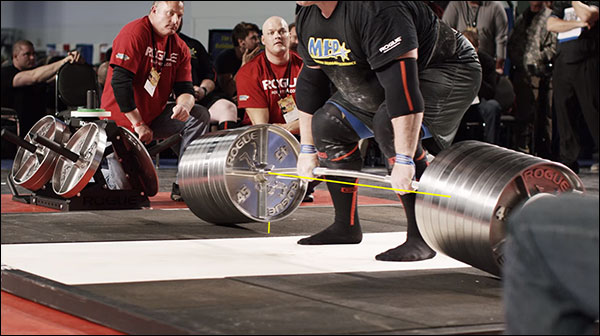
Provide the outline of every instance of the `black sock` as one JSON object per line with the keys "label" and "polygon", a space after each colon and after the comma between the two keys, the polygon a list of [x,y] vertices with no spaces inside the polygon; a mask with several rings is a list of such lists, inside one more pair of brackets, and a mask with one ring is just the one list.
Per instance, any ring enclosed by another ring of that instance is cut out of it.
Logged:
{"label": "black sock", "polygon": [[[408,193],[399,197],[402,201],[407,219],[407,239],[405,243],[393,249],[391,249],[376,256],[376,260],[389,261],[416,261],[429,259],[435,256],[436,252],[428,246],[424,240],[418,228],[416,220],[415,207],[416,193]],[[421,146],[419,146],[414,160],[416,169],[416,179],[420,178],[428,165],[426,155]]]}
{"label": "black sock", "polygon": [[237,127],[237,122],[233,121],[224,121],[220,123],[219,122],[217,130],[223,130],[235,128]]}
{"label": "black sock", "polygon": [[[334,223],[324,230],[307,238],[301,239],[297,244],[308,245],[345,244],[356,244],[361,242],[362,238],[362,232],[360,226],[357,209],[358,186],[328,182],[327,185],[333,201],[335,210],[335,219]],[[353,183],[357,183],[357,178],[334,177],[330,176],[326,178],[329,179]]]}

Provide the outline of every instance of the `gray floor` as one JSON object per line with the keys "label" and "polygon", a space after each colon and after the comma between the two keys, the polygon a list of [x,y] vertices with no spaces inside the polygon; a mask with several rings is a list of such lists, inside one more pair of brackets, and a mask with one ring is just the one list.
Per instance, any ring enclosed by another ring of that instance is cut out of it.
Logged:
{"label": "gray floor", "polygon": [[[95,285],[65,286],[28,274],[2,269],[3,289],[128,333],[255,334],[441,334],[498,333],[503,329],[502,284],[499,279],[477,269],[468,267],[459,269],[404,271],[336,273],[195,280],[166,281]],[[188,210],[175,211],[149,210],[124,210],[120,211],[81,211],[52,216],[41,213],[1,214],[1,244],[56,242],[122,241],[136,240],[268,237],[264,223],[218,226],[200,220]],[[277,223],[277,231],[270,236],[309,235],[329,225],[333,215],[332,207],[300,207],[289,217]],[[359,213],[364,233],[405,231],[406,221],[401,206],[360,206]],[[175,174],[174,168],[164,165],[159,170],[160,191],[169,191]],[[584,169],[580,175],[589,193],[598,194],[598,175]],[[397,199],[391,192],[360,187],[360,194],[393,200]],[[2,181],[7,177],[9,162],[2,161]],[[384,170],[375,168],[369,171],[382,174]],[[2,193],[10,193],[3,181]]]}

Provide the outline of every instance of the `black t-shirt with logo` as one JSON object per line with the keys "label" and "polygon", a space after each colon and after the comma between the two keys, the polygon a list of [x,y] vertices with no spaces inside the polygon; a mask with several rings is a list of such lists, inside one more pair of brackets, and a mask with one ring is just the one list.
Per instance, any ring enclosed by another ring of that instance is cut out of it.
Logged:
{"label": "black t-shirt with logo", "polygon": [[318,6],[300,7],[296,19],[299,42],[298,50],[306,65],[321,67],[345,99],[355,106],[368,112],[375,113],[384,99],[384,91],[377,79],[375,71],[393,61],[410,50],[418,48],[418,69],[424,69],[431,58],[435,47],[438,27],[438,19],[428,6],[419,1],[411,2],[389,1],[350,2],[340,1],[330,17],[324,18]]}

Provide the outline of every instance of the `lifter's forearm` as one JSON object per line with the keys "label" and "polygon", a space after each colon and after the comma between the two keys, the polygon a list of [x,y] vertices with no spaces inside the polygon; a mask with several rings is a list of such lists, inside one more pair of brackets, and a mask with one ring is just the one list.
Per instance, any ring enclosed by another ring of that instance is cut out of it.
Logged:
{"label": "lifter's forearm", "polygon": [[312,121],[313,115],[300,111],[299,112],[299,121],[301,141],[301,144],[314,145],[314,141],[312,133]]}
{"label": "lifter's forearm", "polygon": [[419,134],[423,117],[423,113],[417,113],[396,117],[391,120],[394,131],[394,146],[397,154],[403,154],[412,158],[415,154],[419,139]]}

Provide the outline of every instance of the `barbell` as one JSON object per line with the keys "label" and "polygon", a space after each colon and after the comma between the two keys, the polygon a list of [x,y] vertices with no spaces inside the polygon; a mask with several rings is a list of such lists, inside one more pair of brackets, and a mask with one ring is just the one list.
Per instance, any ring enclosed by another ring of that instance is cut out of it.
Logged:
{"label": "barbell", "polygon": [[[417,224],[424,239],[433,248],[449,256],[495,275],[499,275],[503,259],[501,249],[505,236],[504,222],[515,207],[540,193],[553,194],[572,191],[584,191],[583,184],[576,174],[562,164],[477,141],[463,141],[443,150],[430,164],[415,187],[422,193],[417,194],[415,207]],[[294,136],[277,125],[257,125],[205,134],[191,143],[180,159],[178,176],[182,196],[191,211],[202,220],[217,224],[278,221],[288,216],[300,205],[306,192],[307,180],[299,178],[283,178],[269,173],[295,174],[300,145]],[[360,172],[316,167],[313,175],[343,176],[389,183],[389,177]],[[441,197],[433,195],[447,195],[451,197]]]}

